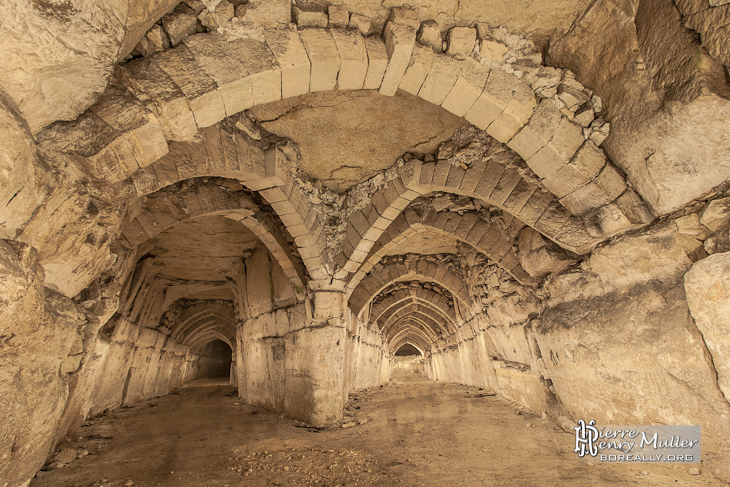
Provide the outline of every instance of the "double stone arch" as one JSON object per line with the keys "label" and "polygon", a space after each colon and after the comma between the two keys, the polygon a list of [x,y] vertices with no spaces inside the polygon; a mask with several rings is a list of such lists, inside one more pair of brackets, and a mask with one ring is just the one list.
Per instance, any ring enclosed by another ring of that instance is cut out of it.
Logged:
{"label": "double stone arch", "polygon": [[374,195],[372,207],[352,216],[339,265],[351,274],[360,268],[378,237],[416,196],[436,190],[476,197],[504,209],[569,250],[581,253],[614,234],[646,223],[651,217],[640,199],[603,155],[551,98],[539,101],[527,83],[500,69],[487,67],[470,58],[460,60],[415,44],[415,30],[395,21],[387,23],[383,37],[363,37],[354,30],[326,29],[264,29],[236,34],[203,33],[187,37],[179,46],[147,58],[120,65],[102,98],[76,121],[51,125],[37,136],[44,150],[71,160],[89,176],[111,185],[120,201],[150,193],[175,182],[193,177],[214,176],[235,178],[250,189],[259,192],[277,212],[296,243],[311,278],[328,279],[333,271],[325,267],[326,238],[323,221],[289,175],[289,162],[279,149],[263,150],[237,134],[217,127],[218,122],[254,106],[316,91],[370,89],[391,97],[399,88],[466,119],[518,153],[550,192],[520,176],[516,170],[479,162],[464,170],[445,161],[426,163],[414,161],[401,168],[400,177]]}

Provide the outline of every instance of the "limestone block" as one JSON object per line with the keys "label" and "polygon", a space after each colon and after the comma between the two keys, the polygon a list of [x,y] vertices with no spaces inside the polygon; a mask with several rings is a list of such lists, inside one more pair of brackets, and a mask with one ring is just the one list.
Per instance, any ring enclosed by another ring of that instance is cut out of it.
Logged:
{"label": "limestone block", "polygon": [[[603,240],[630,229],[635,226],[623,213],[615,202],[611,202],[595,209],[584,215],[583,217],[588,233],[595,238]],[[700,244],[695,247],[703,248],[701,242],[697,242]],[[686,237],[683,234],[678,237]]]}
{"label": "limestone block", "polygon": [[534,93],[527,83],[517,79],[512,97],[506,106],[503,111],[487,129],[487,133],[502,143],[506,143],[515,136],[528,121],[532,115],[537,104]]}
{"label": "limestone block", "polygon": [[218,28],[223,27],[234,17],[234,6],[226,0],[219,2],[212,11],[207,9],[201,12],[198,17],[202,24],[211,31],[217,30]]}
{"label": "limestone block", "polygon": [[372,29],[371,24],[370,18],[364,16],[356,13],[352,13],[349,20],[348,27],[352,29],[357,29],[364,37],[370,34]]}
{"label": "limestone block", "polygon": [[571,159],[578,149],[583,144],[584,140],[582,129],[577,125],[572,123],[567,117],[563,117],[555,131],[552,138],[549,143],[555,150],[559,157],[567,162]]}
{"label": "limestone block", "polygon": [[479,42],[481,59],[488,59],[493,62],[498,63],[504,62],[504,58],[510,49],[505,44],[489,36],[488,36],[479,40]]}
{"label": "limestone block", "polygon": [[367,72],[368,66],[367,52],[364,39],[358,32],[351,30],[344,30],[332,29],[331,32],[339,53],[341,61],[337,83],[338,89],[345,90],[357,90],[362,89]]}
{"label": "limestone block", "polygon": [[311,63],[311,68],[310,91],[329,91],[335,88],[337,81],[337,77],[340,67],[340,57],[334,40],[330,32],[326,30],[307,29],[299,33]]}
{"label": "limestone block", "polygon": [[389,60],[386,45],[380,37],[376,36],[367,36],[365,40],[366,49],[368,57],[368,69],[362,89],[379,89],[381,85]]}
{"label": "limestone block", "polygon": [[418,94],[419,97],[427,101],[436,105],[441,105],[455,84],[461,70],[461,66],[462,62],[448,56],[442,54],[434,56],[431,69]]}
{"label": "limestone block", "polygon": [[266,44],[255,39],[243,39],[231,40],[220,34],[214,33],[191,36],[185,39],[185,44],[209,76],[219,85],[227,116],[231,116],[253,106],[281,99],[281,73],[275,58]]}
{"label": "limestone block", "polygon": [[[124,139],[139,167],[145,167],[157,160],[168,152],[168,147],[161,127],[156,117],[148,111],[116,80],[112,80],[109,85],[104,95],[90,110],[120,134],[117,141],[121,144]],[[128,165],[133,168],[133,163]]]}
{"label": "limestone block", "polygon": [[200,14],[207,8],[205,4],[200,0],[183,0],[183,2],[187,5],[194,11],[195,15],[199,15]]}
{"label": "limestone block", "polygon": [[179,4],[172,12],[162,17],[162,27],[168,36],[173,47],[177,46],[186,36],[197,33],[197,24],[198,20],[193,10],[185,4]]}
{"label": "limestone block", "polygon": [[266,29],[264,33],[266,41],[281,69],[281,84],[282,98],[288,98],[301,95],[309,92],[311,63],[305,49],[296,31],[288,29]]}
{"label": "limestone block", "polygon": [[245,5],[245,10],[242,17],[243,21],[267,27],[289,28],[292,21],[292,4],[291,0],[249,0]]}
{"label": "limestone block", "polygon": [[708,235],[708,229],[700,223],[700,219],[698,213],[693,213],[680,218],[675,221],[678,233],[690,236],[699,240],[705,240]]}
{"label": "limestone block", "polygon": [[630,221],[632,225],[644,225],[654,221],[654,216],[647,205],[637,193],[632,188],[627,188],[627,190],[615,200],[615,203],[626,217]]}
{"label": "limestone block", "polygon": [[524,179],[520,179],[507,198],[502,205],[504,209],[505,209],[513,215],[517,215],[521,211],[532,195],[538,188],[537,184],[529,182]]}
{"label": "limestone block", "polygon": [[511,140],[507,144],[511,149],[520,154],[525,161],[530,158],[547,144],[551,140],[553,133],[557,128],[561,121],[562,117],[559,106],[553,99],[546,99],[541,101],[527,125]]}
{"label": "limestone block", "polygon": [[566,108],[570,111],[576,111],[581,106],[588,102],[589,98],[581,89],[571,84],[565,83],[559,83],[557,90],[557,95],[559,99],[565,103]]}
{"label": "limestone block", "polygon": [[572,252],[579,254],[585,253],[597,242],[596,238],[588,234],[582,221],[569,213],[566,210],[558,201],[553,200],[542,213],[539,218],[532,226],[544,235],[548,236],[562,247]]}
{"label": "limestone block", "polygon": [[487,82],[490,73],[490,69],[484,66],[472,58],[467,58],[462,62],[459,76],[451,90],[442,104],[442,107],[460,117],[464,117],[468,111],[481,95]]}
{"label": "limestone block", "polygon": [[576,215],[582,215],[593,209],[598,208],[615,200],[618,196],[622,194],[626,188],[626,184],[622,176],[612,166],[607,164],[596,178],[590,183],[560,199],[560,202],[572,213]]}
{"label": "limestone block", "polygon": [[529,225],[534,225],[543,213],[555,199],[551,193],[541,190],[539,187],[530,197],[517,215],[518,218]]}
{"label": "limestone block", "polygon": [[166,73],[157,65],[148,60],[135,60],[122,65],[117,71],[117,75],[120,79],[135,95],[139,99],[145,103],[148,109],[157,114],[167,139],[172,140],[188,140],[194,136],[197,131],[194,117],[184,94]]}
{"label": "limestone block", "polygon": [[701,224],[714,233],[727,228],[730,224],[730,198],[721,198],[710,202],[702,213],[700,220]]}
{"label": "limestone block", "polygon": [[391,21],[387,23],[383,35],[388,56],[388,63],[380,87],[380,94],[387,96],[394,96],[409,64],[415,41],[416,28],[406,24],[396,23]]}
{"label": "limestone block", "polygon": [[153,58],[153,62],[165,72],[186,96],[195,118],[196,125],[201,128],[210,126],[225,118],[226,114],[224,102],[217,84],[208,76],[192,54],[184,44],[177,47],[158,54]]}
{"label": "limestone block", "polygon": [[526,161],[528,165],[539,177],[544,178],[548,177],[569,162],[572,157],[584,141],[580,127],[572,123],[565,117],[561,119],[548,143]]}
{"label": "limestone block", "polygon": [[448,45],[447,54],[455,57],[458,59],[464,59],[471,54],[472,51],[476,42],[476,29],[468,27],[454,27],[448,31]]}
{"label": "limestone block", "polygon": [[556,171],[548,177],[542,180],[542,183],[554,194],[559,198],[561,198],[592,181],[604,167],[606,163],[606,159],[604,153],[590,141],[586,141],[569,163]]}
{"label": "limestone block", "polygon": [[417,41],[423,45],[431,48],[434,52],[439,53],[443,52],[443,40],[442,40],[439,26],[437,22],[433,20],[427,20],[422,23],[417,33]]}
{"label": "limestone block", "polygon": [[302,10],[295,6],[293,7],[294,19],[299,28],[326,28],[328,24],[328,17],[326,12]]}
{"label": "limestone block", "polygon": [[349,13],[347,5],[328,5],[328,26],[331,28],[344,28],[348,27],[349,21]]}
{"label": "limestone block", "polygon": [[415,31],[419,30],[420,22],[418,12],[409,8],[399,7],[391,8],[391,12],[388,20],[393,23],[405,25],[411,27]]}
{"label": "limestone block", "polygon": [[132,52],[133,55],[140,55],[146,57],[150,56],[156,52],[160,52],[172,46],[171,45],[169,38],[161,26],[156,23],[145,35],[140,41]]}
{"label": "limestone block", "polygon": [[690,311],[709,351],[718,379],[718,385],[726,397],[730,397],[730,253],[718,253],[696,262],[684,277],[684,284]]}
{"label": "limestone block", "polygon": [[499,69],[492,69],[482,94],[467,112],[465,116],[466,120],[483,130],[485,130],[497,119],[507,106],[512,98],[518,79],[513,75],[507,73]]}
{"label": "limestone block", "polygon": [[412,94],[417,95],[431,68],[434,56],[433,51],[429,48],[418,45],[414,45],[413,51],[409,65],[401,81],[399,88],[402,90]]}

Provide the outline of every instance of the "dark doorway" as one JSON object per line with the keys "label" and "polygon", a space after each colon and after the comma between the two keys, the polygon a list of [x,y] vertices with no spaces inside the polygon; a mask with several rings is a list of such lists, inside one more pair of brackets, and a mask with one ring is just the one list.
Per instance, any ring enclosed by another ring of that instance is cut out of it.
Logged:
{"label": "dark doorway", "polygon": [[229,378],[232,361],[232,351],[228,344],[220,340],[215,340],[204,346],[199,353],[201,357],[198,366],[198,371],[197,378],[205,379],[212,378]]}

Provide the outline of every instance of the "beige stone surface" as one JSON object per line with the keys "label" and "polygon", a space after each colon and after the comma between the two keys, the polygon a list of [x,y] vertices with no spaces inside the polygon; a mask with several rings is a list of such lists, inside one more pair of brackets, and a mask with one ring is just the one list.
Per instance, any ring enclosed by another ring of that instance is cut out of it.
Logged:
{"label": "beige stone surface", "polygon": [[463,59],[470,55],[474,47],[476,40],[476,29],[467,27],[455,27],[449,30],[447,37],[448,46],[446,51],[448,55],[456,57],[458,59]]}
{"label": "beige stone surface", "polygon": [[443,52],[443,41],[438,23],[434,20],[426,20],[421,25],[417,34],[417,41],[421,44],[430,48],[437,53]]}
{"label": "beige stone surface", "polygon": [[[486,22],[493,26],[503,25],[511,31],[524,33],[542,47],[557,26],[567,28],[576,16],[588,6],[589,2],[578,0],[563,2],[550,1],[537,4],[524,0],[516,2],[501,0],[487,4],[478,0],[449,0],[437,3],[420,0],[405,2],[400,1],[358,0],[347,0],[342,2],[350,11],[373,18],[377,32],[381,30],[388,18],[392,7],[408,6],[414,9],[422,21],[432,19],[438,22],[442,34],[446,34],[447,30],[456,25],[467,26],[476,21]],[[529,17],[524,16],[524,12],[530,12]]]}
{"label": "beige stone surface", "polygon": [[336,86],[337,78],[341,62],[337,47],[331,33],[325,30],[308,29],[300,32],[300,36],[309,57],[311,64],[310,92],[332,90]]}
{"label": "beige stone surface", "polygon": [[[407,151],[425,153],[433,151],[441,140],[448,139],[462,122],[456,117],[407,93],[400,93],[393,97],[383,97],[376,93],[360,92],[307,94],[303,98],[287,100],[251,110],[255,117],[262,122],[266,129],[279,135],[291,137],[299,144],[302,151],[302,169],[334,190],[341,191],[385,168],[390,167],[398,156]],[[364,143],[353,146],[351,142],[354,133]],[[423,121],[418,124],[410,123],[415,117]]]}
{"label": "beige stone surface", "polygon": [[[0,477],[23,486],[61,439],[91,415],[169,393],[211,365],[211,339],[221,340],[232,352],[230,383],[237,384],[240,400],[319,427],[341,420],[349,391],[381,385],[390,377],[393,353],[407,343],[421,351],[428,379],[478,385],[569,430],[573,419],[592,417],[606,423],[677,423],[703,426],[703,470],[727,480],[730,448],[725,292],[729,238],[727,111],[730,92],[722,64],[724,7],[647,0],[635,5],[597,0],[571,25],[588,2],[477,5],[469,0],[409,5],[352,0],[337,5],[297,2],[293,25],[288,1],[186,0],[158,24],[154,22],[173,7],[166,2],[110,4],[73,0],[67,4],[18,3],[18,22],[4,22],[6,70],[0,73],[0,358],[0,391],[12,409],[0,423],[0,458],[19,458],[8,467],[0,462]],[[555,32],[548,48],[550,69],[541,64],[547,31]],[[135,59],[113,65],[136,45]]]}
{"label": "beige stone surface", "polygon": [[708,257],[694,264],[684,277],[684,285],[691,314],[711,356],[712,364],[717,374],[717,382],[726,399],[730,396],[730,343],[728,339],[730,327],[729,316],[727,307],[730,302],[730,289],[728,285],[728,273],[730,273],[730,254],[720,253]]}
{"label": "beige stone surface", "polygon": [[4,142],[0,147],[0,237],[12,239],[30,218],[45,197],[48,181],[48,168],[40,158],[28,126],[18,112],[16,106],[0,92],[0,131]]}
{"label": "beige stone surface", "polygon": [[258,239],[240,223],[218,216],[181,222],[169,230],[161,233],[147,243],[146,247],[155,254],[160,273],[178,279],[197,281],[225,281],[224,272],[233,267],[235,262],[243,258],[246,252],[255,249]]}
{"label": "beige stone surface", "polygon": [[[674,5],[656,1],[642,3],[637,10],[613,0],[603,0],[593,4],[567,34],[554,38],[549,53],[551,64],[566,67],[575,72],[581,81],[596,91],[602,97],[604,112],[612,123],[611,136],[602,144],[613,162],[627,174],[628,180],[656,213],[667,213],[710,190],[730,175],[727,159],[728,133],[724,129],[730,108],[723,68],[701,50],[697,39],[682,25],[679,12]],[[590,52],[602,54],[596,58],[584,56],[585,48],[590,45]],[[665,27],[659,29],[651,27],[660,24]]]}
{"label": "beige stone surface", "polygon": [[242,20],[270,27],[279,27],[288,28],[292,20],[292,8],[290,0],[250,0],[246,4],[245,13]]}
{"label": "beige stone surface", "polygon": [[380,88],[380,93],[387,96],[394,96],[409,64],[415,41],[416,29],[414,26],[400,23],[390,22],[386,26],[383,35],[388,55],[388,64],[386,68]]}
{"label": "beige stone surface", "polygon": [[[3,367],[0,371],[0,392],[3,398],[3,407],[0,411],[0,437],[5,445],[10,443],[11,448],[4,448],[0,471],[4,482],[17,485],[25,484],[43,465],[52,447],[56,428],[64,410],[69,391],[69,375],[61,372],[62,362],[71,354],[84,353],[76,346],[82,342],[77,332],[86,320],[76,309],[71,300],[43,289],[43,269],[39,266],[37,251],[26,245],[17,243],[12,247],[3,241],[0,244],[0,283],[3,298],[0,307]],[[19,387],[23,390],[22,394],[16,393]],[[50,326],[40,326],[40,321]]]}

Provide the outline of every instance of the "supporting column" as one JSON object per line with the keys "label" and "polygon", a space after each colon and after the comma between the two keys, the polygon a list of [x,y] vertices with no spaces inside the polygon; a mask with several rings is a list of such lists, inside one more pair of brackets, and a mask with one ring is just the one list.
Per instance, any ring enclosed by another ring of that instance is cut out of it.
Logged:
{"label": "supporting column", "polygon": [[[300,358],[299,363],[299,372],[289,379],[297,382],[297,389],[301,388],[302,395],[288,395],[294,401],[305,400],[298,408],[306,416],[305,421],[316,426],[322,426],[334,423],[342,418],[347,395],[346,386],[346,348],[347,330],[345,320],[345,303],[344,286],[321,285],[321,283],[309,283],[313,298],[308,305],[306,327],[296,332],[296,352]],[[286,409],[292,409],[295,405],[290,403]]]}

